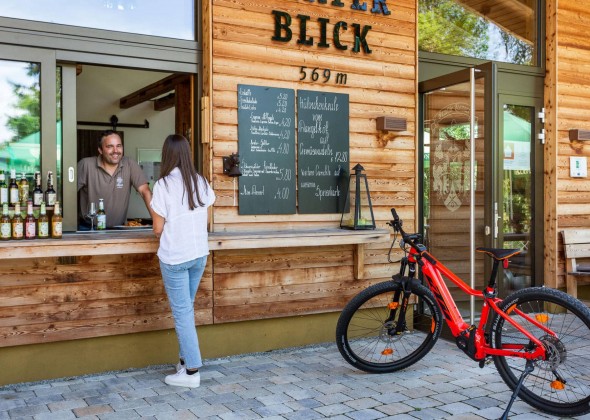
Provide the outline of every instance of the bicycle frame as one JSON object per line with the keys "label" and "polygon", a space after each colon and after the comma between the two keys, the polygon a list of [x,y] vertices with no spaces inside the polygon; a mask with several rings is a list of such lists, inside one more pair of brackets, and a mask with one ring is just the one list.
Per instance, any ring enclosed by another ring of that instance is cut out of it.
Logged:
{"label": "bicycle frame", "polygon": [[[530,360],[545,359],[546,355],[544,347],[540,340],[531,334],[510,317],[509,313],[513,311],[524,319],[552,336],[558,336],[540,322],[514,307],[505,312],[500,309],[497,304],[501,301],[496,295],[494,288],[490,286],[486,287],[485,291],[479,291],[470,287],[447,267],[426,251],[419,252],[410,246],[408,259],[409,263],[418,263],[431,291],[441,309],[446,322],[453,336],[457,337],[472,328],[463,319],[444,280],[443,275],[461,289],[466,294],[483,299],[483,306],[480,320],[475,329],[475,360],[483,360],[487,355],[495,356],[516,357]],[[501,349],[491,347],[485,336],[484,330],[487,323],[490,311],[494,311],[512,325],[535,345],[535,349],[531,352],[527,344],[503,344]]]}

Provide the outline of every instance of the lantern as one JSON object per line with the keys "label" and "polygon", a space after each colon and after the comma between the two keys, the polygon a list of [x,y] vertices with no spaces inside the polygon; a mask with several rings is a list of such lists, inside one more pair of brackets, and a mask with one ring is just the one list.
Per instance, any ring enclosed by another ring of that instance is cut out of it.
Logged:
{"label": "lantern", "polygon": [[367,177],[363,172],[364,168],[358,163],[353,169],[354,173],[349,176],[348,192],[346,195],[344,208],[341,219],[340,226],[342,228],[358,230],[369,229],[375,229],[375,221],[369,191]]}

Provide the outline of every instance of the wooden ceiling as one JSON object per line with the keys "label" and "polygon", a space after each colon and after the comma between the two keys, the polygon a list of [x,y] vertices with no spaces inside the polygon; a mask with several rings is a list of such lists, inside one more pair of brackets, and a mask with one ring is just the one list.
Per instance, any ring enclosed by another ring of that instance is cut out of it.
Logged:
{"label": "wooden ceiling", "polygon": [[536,20],[535,11],[535,0],[455,0],[466,8],[484,17],[503,29],[525,42],[531,45],[535,40],[536,36],[535,25]]}

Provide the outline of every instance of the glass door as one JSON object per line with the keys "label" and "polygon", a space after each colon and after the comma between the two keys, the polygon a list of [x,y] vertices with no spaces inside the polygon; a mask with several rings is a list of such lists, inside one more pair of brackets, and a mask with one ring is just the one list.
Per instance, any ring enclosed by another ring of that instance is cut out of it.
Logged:
{"label": "glass door", "polygon": [[542,284],[541,280],[535,282],[535,273],[542,273],[542,259],[539,255],[542,241],[542,234],[535,221],[543,221],[542,194],[542,159],[542,146],[536,135],[541,131],[538,115],[541,109],[541,101],[531,98],[508,95],[499,95],[499,137],[500,141],[498,165],[500,175],[498,188],[500,195],[498,199],[498,225],[497,238],[499,247],[508,248],[522,248],[524,252],[512,258],[509,268],[505,270],[500,282],[500,295],[505,296],[511,292],[522,288],[532,286],[536,283]]}
{"label": "glass door", "polygon": [[[489,215],[487,203],[491,202],[493,186],[489,185],[491,169],[490,157],[493,115],[489,100],[494,66],[484,65],[476,68],[463,70],[420,83],[421,103],[423,119],[423,180],[423,214],[422,221],[426,244],[435,256],[442,261],[468,284],[477,289],[483,289],[486,271],[483,256],[475,251],[475,247],[488,246],[486,236],[489,232]],[[458,289],[452,282],[447,283],[464,317],[474,317],[480,309],[474,307],[474,300],[462,293],[455,293]]]}

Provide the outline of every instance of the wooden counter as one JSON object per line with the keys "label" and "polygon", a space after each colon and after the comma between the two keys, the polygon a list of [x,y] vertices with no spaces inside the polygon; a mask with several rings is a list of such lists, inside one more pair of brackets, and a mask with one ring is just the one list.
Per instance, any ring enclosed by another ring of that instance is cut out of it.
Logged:
{"label": "wooden counter", "polygon": [[[115,232],[111,231],[90,233],[78,233],[64,234],[62,239],[8,241],[0,243],[0,259],[104,255],[127,254],[156,253],[158,246],[158,241],[149,229],[129,232]],[[296,230],[253,232],[217,232],[209,234],[209,245],[211,251],[239,249],[274,248],[313,246],[346,245],[355,245],[355,279],[363,278],[363,245],[367,243],[384,242],[389,241],[390,237],[389,232],[383,229],[367,230],[349,230],[336,228],[332,229],[327,229],[313,230]]]}
{"label": "wooden counter", "polygon": [[[150,229],[129,232],[115,232],[111,231],[90,233],[74,233],[64,234],[63,239],[57,239],[8,241],[0,243],[0,259],[96,255],[148,253],[157,252],[158,242]],[[220,250],[316,246],[358,244],[389,241],[390,237],[388,231],[383,229],[367,230],[348,230],[335,228],[335,229],[301,230],[270,231],[262,232],[218,232],[209,234],[209,246],[212,251]]]}

